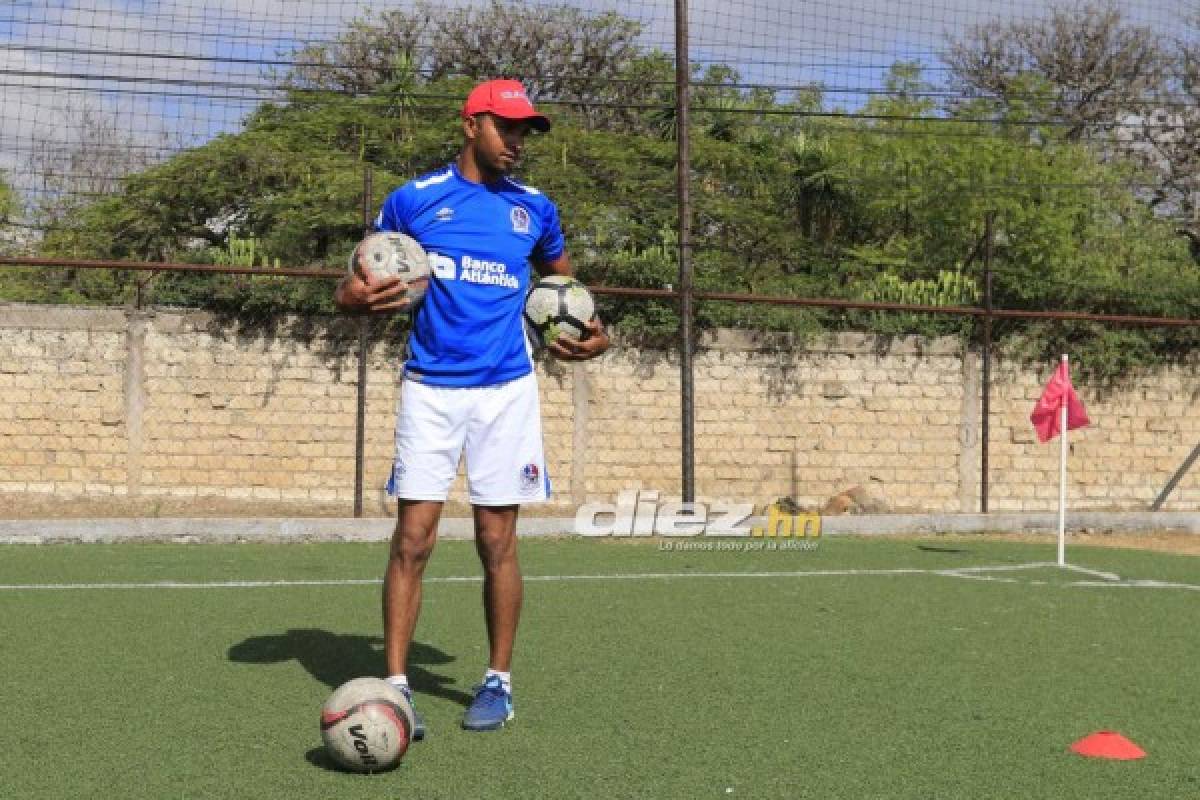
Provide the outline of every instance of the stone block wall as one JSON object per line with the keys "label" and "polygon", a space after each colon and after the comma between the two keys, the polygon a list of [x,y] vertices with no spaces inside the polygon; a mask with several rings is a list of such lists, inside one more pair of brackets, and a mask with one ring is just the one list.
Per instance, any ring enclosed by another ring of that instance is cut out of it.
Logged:
{"label": "stone block wall", "polygon": [[[209,314],[175,310],[133,311],[52,307],[0,304],[0,516],[26,513],[201,514],[230,513],[350,515],[354,500],[359,319],[282,319],[267,328],[245,329]],[[784,338],[724,330],[705,339],[695,358],[695,477],[698,497],[764,504],[784,495],[813,510],[849,487],[860,487],[880,511],[971,512],[979,510],[982,445],[980,357],[952,340],[901,339],[885,342],[863,335],[837,335],[799,346]],[[588,364],[538,363],[548,465],[556,497],[548,513],[562,513],[586,501],[609,501],[626,488],[658,489],[664,498],[679,495],[681,480],[680,374],[677,352],[622,346]],[[1200,441],[1200,372],[1174,366],[1142,377],[1117,391],[1101,392],[1076,384],[1095,424],[1071,435],[1070,506],[1082,510],[1145,510],[1175,477],[1163,510],[1200,509],[1200,476],[1180,470]],[[1030,368],[1004,362],[993,364],[989,449],[991,511],[1047,511],[1057,507],[1058,443],[1038,444],[1027,417],[1054,364]],[[389,471],[400,343],[375,336],[367,353],[364,512],[371,516],[393,513],[381,487]],[[461,506],[466,491],[461,475],[451,499]]]}

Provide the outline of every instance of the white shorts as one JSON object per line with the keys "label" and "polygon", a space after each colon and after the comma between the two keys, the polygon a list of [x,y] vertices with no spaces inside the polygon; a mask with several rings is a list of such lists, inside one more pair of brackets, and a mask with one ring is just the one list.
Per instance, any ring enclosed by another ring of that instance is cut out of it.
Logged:
{"label": "white shorts", "polygon": [[410,379],[403,380],[395,434],[395,461],[386,489],[389,496],[412,500],[445,501],[465,449],[469,501],[474,505],[494,506],[546,501],[550,494],[550,482],[545,468],[539,396],[535,374],[530,374],[509,382],[492,386],[459,388],[427,385]]}

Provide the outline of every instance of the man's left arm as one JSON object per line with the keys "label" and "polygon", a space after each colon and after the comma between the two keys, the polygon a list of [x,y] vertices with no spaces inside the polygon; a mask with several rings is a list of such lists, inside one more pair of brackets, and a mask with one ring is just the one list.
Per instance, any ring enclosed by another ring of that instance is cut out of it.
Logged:
{"label": "man's left arm", "polygon": [[[611,343],[608,335],[598,316],[586,323],[589,333],[583,340],[577,339],[561,333],[557,340],[548,344],[547,349],[559,359],[580,361],[590,359],[600,355],[608,349]],[[573,269],[568,256],[565,252],[557,258],[548,262],[543,262],[538,265],[539,272],[547,275],[554,274],[574,277]]]}

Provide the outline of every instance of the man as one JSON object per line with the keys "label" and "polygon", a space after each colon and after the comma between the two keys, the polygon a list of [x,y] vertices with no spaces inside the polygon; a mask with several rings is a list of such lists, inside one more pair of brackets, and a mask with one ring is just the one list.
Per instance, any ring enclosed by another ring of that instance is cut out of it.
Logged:
{"label": "man", "polygon": [[[398,499],[398,518],[390,549],[383,590],[384,639],[389,680],[411,698],[405,663],[420,607],[422,574],[434,547],[440,513],[464,452],[477,549],[484,571],[483,599],[490,653],[487,668],[461,723],[468,730],[494,730],[513,718],[511,661],[523,594],[515,531],[520,503],[546,501],[550,488],[545,468],[537,387],[522,321],[524,301],[531,279],[530,264],[547,273],[571,274],[556,207],[544,194],[509,179],[531,130],[548,131],[549,120],[535,110],[518,81],[494,79],[472,89],[462,109],[463,146],[454,164],[406,184],[387,197],[375,224],[376,230],[404,232],[419,241],[429,254],[432,273],[426,294],[414,311],[396,430],[396,456],[387,491]],[[405,287],[395,277],[377,281],[360,266],[337,287],[335,301],[344,310],[386,313],[409,308]],[[560,359],[584,360],[605,352],[610,341],[598,319],[582,341],[563,336],[547,348]]]}

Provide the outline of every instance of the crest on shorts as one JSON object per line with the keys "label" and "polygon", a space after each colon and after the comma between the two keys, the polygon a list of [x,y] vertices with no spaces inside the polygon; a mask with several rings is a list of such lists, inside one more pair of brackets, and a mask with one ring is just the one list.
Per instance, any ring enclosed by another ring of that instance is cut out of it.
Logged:
{"label": "crest on shorts", "polygon": [[391,473],[385,487],[385,491],[389,496],[394,497],[399,493],[399,485],[405,475],[406,469],[403,463],[398,458],[394,461]]}
{"label": "crest on shorts", "polygon": [[515,206],[510,210],[510,215],[513,231],[517,233],[528,233],[530,230],[530,218],[528,212],[523,207]]}
{"label": "crest on shorts", "polygon": [[540,471],[536,463],[530,462],[522,467],[520,472],[521,488],[523,492],[528,493],[535,491],[539,487]]}

